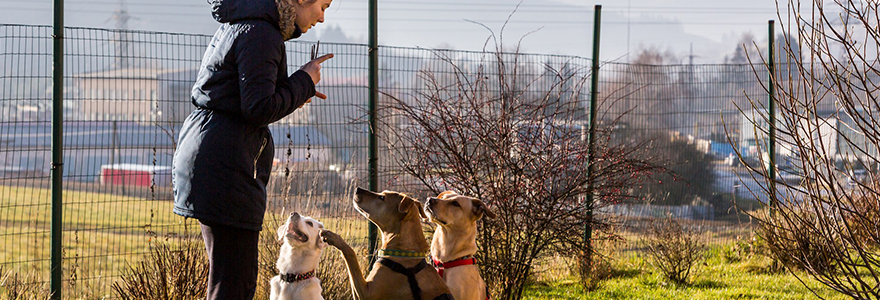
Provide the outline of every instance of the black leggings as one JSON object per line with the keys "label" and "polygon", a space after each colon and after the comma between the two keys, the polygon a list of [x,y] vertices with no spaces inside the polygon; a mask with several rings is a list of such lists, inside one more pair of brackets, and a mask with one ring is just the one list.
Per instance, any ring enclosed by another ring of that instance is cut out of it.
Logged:
{"label": "black leggings", "polygon": [[258,264],[258,249],[259,231],[242,229],[221,225],[210,225],[201,223],[201,231],[205,244],[210,265],[209,270],[207,289],[207,300],[252,300],[255,294],[257,284]]}

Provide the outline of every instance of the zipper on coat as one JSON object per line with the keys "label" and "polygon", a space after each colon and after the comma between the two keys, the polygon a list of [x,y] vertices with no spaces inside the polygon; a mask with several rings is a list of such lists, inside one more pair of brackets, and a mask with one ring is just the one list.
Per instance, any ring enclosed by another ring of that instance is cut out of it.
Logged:
{"label": "zipper on coat", "polygon": [[257,177],[257,165],[259,158],[261,155],[267,143],[267,138],[264,137],[262,140],[262,143],[259,151],[254,160],[254,179],[258,178]]}

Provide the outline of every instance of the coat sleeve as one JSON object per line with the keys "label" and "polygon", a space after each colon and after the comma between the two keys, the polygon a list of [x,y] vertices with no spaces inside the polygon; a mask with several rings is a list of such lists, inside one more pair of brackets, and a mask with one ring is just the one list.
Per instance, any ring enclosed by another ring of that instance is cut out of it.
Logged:
{"label": "coat sleeve", "polygon": [[[241,99],[241,111],[245,120],[257,126],[265,126],[282,118],[293,112],[307,100],[315,95],[315,86],[308,74],[300,69],[289,77],[279,77],[279,68],[286,70],[284,55],[284,46],[281,36],[274,28],[267,24],[258,23],[243,32],[238,38],[234,47]],[[278,82],[279,78],[286,82]]]}

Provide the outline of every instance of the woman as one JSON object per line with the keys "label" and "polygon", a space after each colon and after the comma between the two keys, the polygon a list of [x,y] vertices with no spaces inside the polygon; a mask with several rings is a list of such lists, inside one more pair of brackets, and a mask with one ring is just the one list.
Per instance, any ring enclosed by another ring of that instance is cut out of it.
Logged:
{"label": "woman", "polygon": [[199,220],[210,263],[207,293],[207,299],[252,299],[255,293],[258,268],[258,239],[266,207],[266,190],[274,155],[274,146],[268,125],[287,116],[314,96],[327,97],[314,89],[320,78],[320,64],[330,58],[332,53],[310,61],[299,70],[288,76],[284,41],[301,35],[324,19],[324,11],[333,0],[211,0],[213,17],[222,24],[213,37],[203,57],[197,79],[192,91],[192,102],[196,107],[183,124],[173,164],[173,180],[175,200],[174,213]]}

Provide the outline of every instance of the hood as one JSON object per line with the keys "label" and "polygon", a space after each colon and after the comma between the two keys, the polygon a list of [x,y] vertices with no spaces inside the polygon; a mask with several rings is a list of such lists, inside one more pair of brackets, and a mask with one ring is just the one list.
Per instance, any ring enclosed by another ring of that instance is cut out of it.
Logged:
{"label": "hood", "polygon": [[279,26],[280,30],[285,41],[294,38],[299,38],[302,34],[301,29],[296,25],[294,21],[296,18],[296,10],[293,4],[293,0],[274,0],[280,17]]}
{"label": "hood", "polygon": [[295,18],[295,9],[292,3],[293,0],[207,0],[212,7],[212,14],[215,20],[221,23],[229,23],[244,20],[264,20],[275,26],[283,35],[285,40],[301,36],[301,31],[292,20]]}

